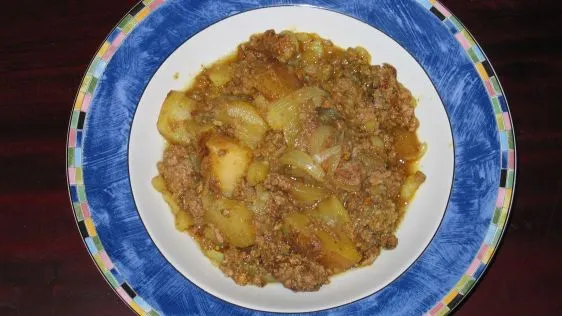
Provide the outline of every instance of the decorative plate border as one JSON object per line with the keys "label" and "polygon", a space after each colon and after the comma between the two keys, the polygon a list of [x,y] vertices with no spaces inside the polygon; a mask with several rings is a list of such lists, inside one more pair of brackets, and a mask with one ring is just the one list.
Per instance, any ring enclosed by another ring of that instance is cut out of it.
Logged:
{"label": "decorative plate border", "polygon": [[507,102],[497,75],[482,49],[465,27],[444,5],[434,0],[415,0],[436,16],[448,29],[454,36],[466,52],[476,69],[485,86],[495,113],[500,140],[502,154],[500,186],[494,214],[483,243],[476,256],[465,273],[450,292],[426,314],[439,316],[447,314],[460,304],[475,285],[488,266],[490,261],[498,247],[508,219],[514,192],[516,163],[515,146],[515,139],[512,127],[512,121]]}
{"label": "decorative plate border", "polygon": [[[93,95],[108,63],[126,38],[147,16],[167,0],[143,0],[133,7],[110,34],[97,52],[84,77],[77,94],[69,125],[67,147],[67,172],[69,192],[78,227],[87,248],[100,271],[114,290],[127,304],[134,311],[140,315],[159,315],[159,313],[137,294],[114,265],[104,249],[91,217],[85,190],[82,163],[82,152],[84,124]],[[500,83],[489,61],[480,47],[459,20],[439,2],[432,0],[415,0],[422,6],[435,15],[455,37],[467,54],[483,82],[492,104],[500,137],[501,153],[501,175],[495,211],[483,243],[468,269],[452,290],[428,311],[427,315],[445,315],[459,305],[462,300],[474,286],[485,270],[498,247],[508,218],[514,192],[516,163],[515,141],[509,109]]]}
{"label": "decorative plate border", "polygon": [[140,315],[156,316],[160,314],[154,309],[141,297],[135,291],[127,282],[113,263],[106,252],[98,235],[91,216],[86,196],[82,164],[82,145],[84,125],[87,113],[99,80],[103,74],[108,63],[126,38],[149,14],[163,4],[166,0],[142,0],[130,10],[112,31],[101,46],[90,64],[82,80],[73,108],[69,125],[67,145],[67,178],[71,202],[79,231],[90,254],[103,276],[112,288],[127,305],[135,312]]}

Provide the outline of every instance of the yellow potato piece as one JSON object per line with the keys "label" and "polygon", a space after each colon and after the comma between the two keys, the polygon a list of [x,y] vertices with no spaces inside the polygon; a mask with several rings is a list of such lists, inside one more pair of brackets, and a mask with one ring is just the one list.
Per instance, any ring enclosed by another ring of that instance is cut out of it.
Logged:
{"label": "yellow potato piece", "polygon": [[307,54],[305,53],[310,53],[313,60],[313,61],[321,58],[324,54],[324,50],[321,39],[315,39],[311,41],[304,45],[305,55]]}
{"label": "yellow potato piece", "polygon": [[371,136],[370,140],[373,146],[379,151],[381,151],[385,149],[385,145],[383,139],[379,136]]}
{"label": "yellow potato piece", "polygon": [[394,143],[398,157],[406,161],[414,160],[419,159],[421,152],[421,147],[418,139],[416,134],[399,128],[396,132]]}
{"label": "yellow potato piece", "polygon": [[267,178],[269,170],[269,166],[266,162],[260,161],[253,161],[250,165],[248,169],[246,177],[248,184],[252,186],[256,186],[257,184],[261,183]]}
{"label": "yellow potato piece", "polygon": [[177,230],[181,231],[185,231],[193,225],[193,220],[190,214],[185,210],[180,207],[179,204],[170,192],[166,188],[164,180],[161,176],[157,176],[152,179],[152,184],[155,189],[162,194],[164,200],[169,206],[175,218],[175,225]]}
{"label": "yellow potato piece", "polygon": [[318,261],[326,267],[334,269],[337,271],[348,269],[361,260],[361,255],[357,250],[350,239],[340,232],[336,233],[337,238],[335,238],[327,232],[323,231],[317,231],[315,234],[320,240],[322,247],[322,254]]}
{"label": "yellow potato piece", "polygon": [[251,210],[256,214],[264,214],[266,211],[268,206],[268,202],[270,197],[270,193],[260,184],[259,184],[255,186],[256,192],[256,196],[254,200],[252,202],[250,206]]}
{"label": "yellow potato piece", "polygon": [[284,222],[287,227],[287,228],[300,232],[306,233],[310,233],[311,232],[308,226],[310,222],[310,218],[306,215],[301,213],[294,213],[289,215],[284,218]]}
{"label": "yellow potato piece", "polygon": [[181,231],[185,231],[187,230],[193,225],[193,221],[190,215],[190,214],[185,211],[181,210],[175,214],[175,226],[177,230]]}
{"label": "yellow potato piece", "polygon": [[159,192],[162,193],[167,190],[165,184],[164,180],[162,176],[157,176],[153,178],[151,182],[152,186]]}
{"label": "yellow potato piece", "polygon": [[214,135],[207,141],[206,145],[209,150],[209,156],[211,164],[212,175],[219,184],[220,189],[225,196],[230,197],[235,188],[239,182],[244,176],[252,158],[252,152],[246,147],[239,144],[236,140],[226,137],[218,135]]}
{"label": "yellow potato piece", "polygon": [[244,143],[251,148],[255,148],[262,140],[266,132],[269,128],[267,124],[252,105],[243,101],[230,101],[222,106],[218,113],[217,118],[218,119],[230,125],[234,128],[235,136]]}
{"label": "yellow potato piece", "polygon": [[215,266],[220,266],[224,259],[224,254],[221,252],[219,252],[211,249],[209,250],[205,250],[204,252],[205,254],[211,261]]}
{"label": "yellow potato piece", "polygon": [[162,106],[158,120],[157,127],[162,136],[171,143],[178,144],[188,144],[194,139],[194,133],[191,129],[192,124],[188,124],[192,120],[191,113],[196,108],[196,102],[188,97],[184,92],[176,91],[170,91],[165,100]]}
{"label": "yellow potato piece", "polygon": [[284,229],[289,233],[291,245],[304,255],[315,258],[324,266],[338,271],[345,270],[360,261],[361,255],[355,247],[352,241],[344,234],[337,230],[330,232],[318,229],[313,229],[310,223],[310,217],[301,213],[293,213],[284,218]]}
{"label": "yellow potato piece", "polygon": [[253,213],[242,203],[238,201],[226,199],[220,199],[211,202],[211,205],[205,211],[205,219],[219,229],[229,243],[237,247],[242,248],[250,246],[255,243],[256,231],[252,221],[253,219]]}
{"label": "yellow potato piece", "polygon": [[256,69],[255,78],[256,85],[255,86],[257,90],[269,100],[275,100],[290,93],[298,87],[300,83],[298,79],[294,73],[287,71],[283,66],[273,66],[272,68],[262,67]]}
{"label": "yellow potato piece", "polygon": [[210,68],[207,73],[209,77],[213,84],[220,87],[226,84],[231,81],[234,74],[234,71],[231,65],[227,64],[218,64]]}
{"label": "yellow potato piece", "polygon": [[325,223],[331,226],[343,225],[351,220],[347,211],[337,197],[332,196],[320,202],[317,207],[312,213],[312,215],[320,219]]}
{"label": "yellow potato piece", "polygon": [[409,201],[411,200],[422,183],[425,182],[426,177],[422,172],[418,171],[416,173],[407,177],[401,189],[401,194],[400,192],[401,198],[405,201]]}
{"label": "yellow potato piece", "polygon": [[319,242],[310,227],[310,219],[307,215],[300,213],[292,213],[284,218],[284,225],[283,229],[289,234],[290,241],[293,247],[303,254],[314,257],[319,255],[317,246]]}

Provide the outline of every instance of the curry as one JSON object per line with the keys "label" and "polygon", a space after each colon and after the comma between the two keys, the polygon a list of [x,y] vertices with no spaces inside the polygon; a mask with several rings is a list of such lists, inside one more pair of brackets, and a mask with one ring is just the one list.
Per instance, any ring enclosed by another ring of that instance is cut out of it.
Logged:
{"label": "curry", "polygon": [[371,55],[362,47],[343,49],[315,34],[286,31],[279,33],[270,30],[253,36],[229,57],[203,69],[186,92],[171,91],[163,103],[157,126],[168,144],[158,165],[159,175],[153,179],[153,186],[161,193],[173,212],[177,229],[189,233],[215,265],[238,284],[263,286],[271,282],[278,282],[295,291],[315,291],[328,282],[330,276],[353,268],[372,264],[383,249],[394,249],[399,242],[395,234],[409,202],[425,179],[417,163],[425,151],[416,134],[419,124],[415,115],[416,99],[397,79],[397,71],[390,64],[371,65]]}

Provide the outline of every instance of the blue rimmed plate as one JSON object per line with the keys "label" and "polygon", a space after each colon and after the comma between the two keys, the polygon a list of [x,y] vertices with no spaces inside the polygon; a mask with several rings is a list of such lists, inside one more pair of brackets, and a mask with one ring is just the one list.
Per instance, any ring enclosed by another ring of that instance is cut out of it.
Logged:
{"label": "blue rimmed plate", "polygon": [[[510,208],[515,175],[515,145],[507,103],[493,69],[482,51],[459,21],[438,3],[424,0],[384,1],[349,1],[344,4],[331,1],[204,1],[169,0],[140,2],[121,22],[101,47],[89,68],[78,94],[71,120],[68,141],[68,176],[70,193],[80,231],[97,265],[116,292],[139,314],[256,314],[264,312],[324,312],[341,315],[355,313],[378,314],[439,314],[449,311],[459,303],[484,271],[502,236]],[[271,28],[315,32],[343,47],[362,46],[369,50],[375,63],[388,62],[396,67],[399,79],[419,99],[416,114],[420,120],[420,138],[428,144],[428,150],[420,165],[428,179],[410,207],[397,233],[400,243],[397,249],[383,253],[372,267],[356,270],[333,278],[331,284],[314,293],[294,293],[275,284],[261,288],[237,286],[206,260],[190,237],[175,231],[172,216],[161,198],[150,186],[164,143],[155,126],[161,103],[169,90],[184,88],[201,67],[227,54],[251,35]]]}

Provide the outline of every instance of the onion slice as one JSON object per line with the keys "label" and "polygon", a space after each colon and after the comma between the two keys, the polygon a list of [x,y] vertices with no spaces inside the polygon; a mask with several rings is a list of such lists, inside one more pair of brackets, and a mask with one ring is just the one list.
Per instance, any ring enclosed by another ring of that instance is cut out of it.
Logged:
{"label": "onion slice", "polygon": [[327,149],[313,156],[313,159],[319,164],[323,165],[328,174],[331,175],[335,172],[340,162],[342,153],[342,146],[338,145]]}
{"label": "onion slice", "polygon": [[322,168],[315,162],[311,156],[304,152],[296,150],[292,150],[284,154],[280,158],[280,162],[285,165],[289,165],[295,168],[300,169],[304,171],[314,179],[321,182],[323,181],[326,174]]}

